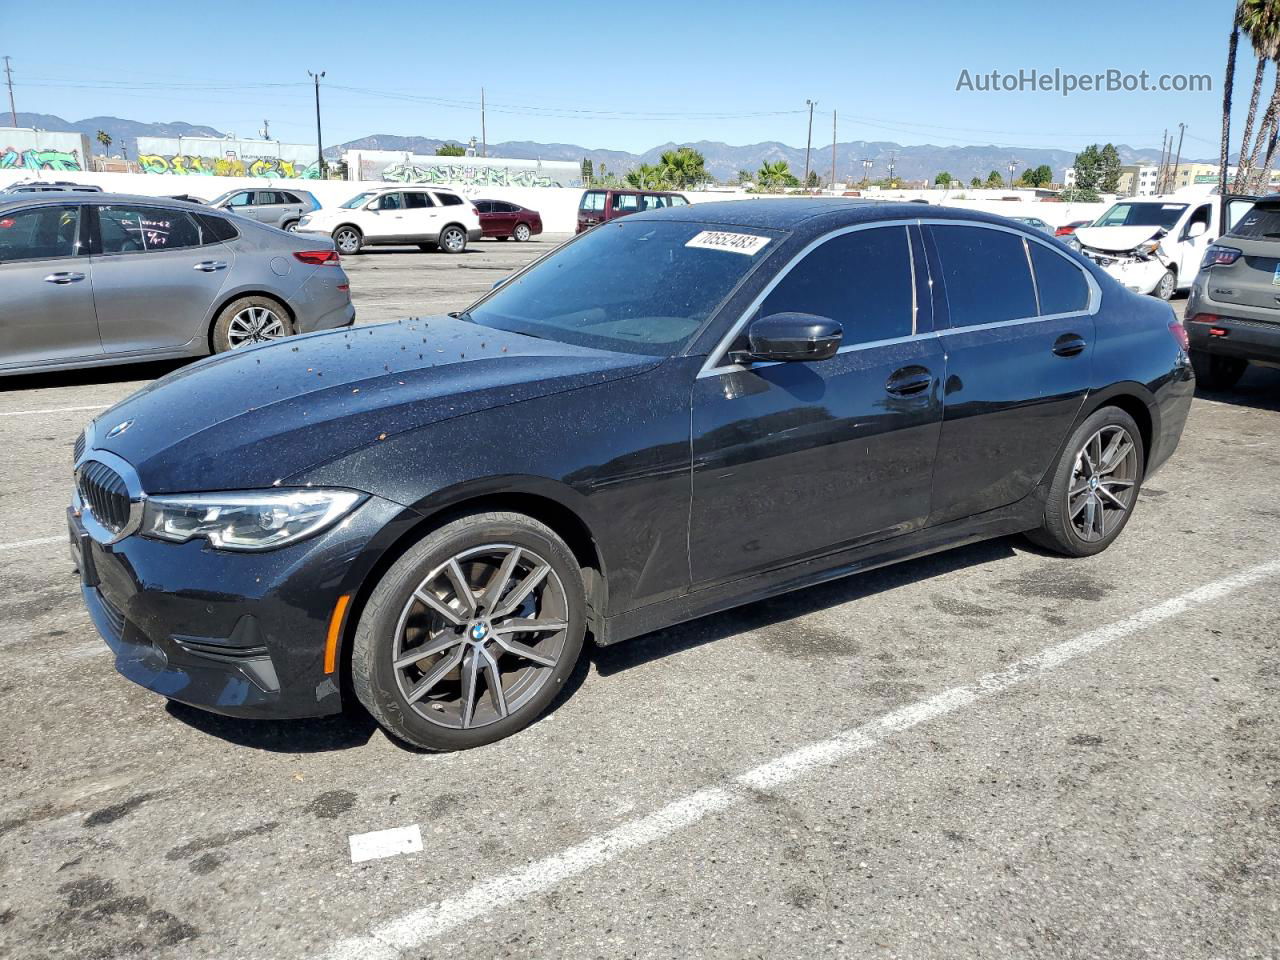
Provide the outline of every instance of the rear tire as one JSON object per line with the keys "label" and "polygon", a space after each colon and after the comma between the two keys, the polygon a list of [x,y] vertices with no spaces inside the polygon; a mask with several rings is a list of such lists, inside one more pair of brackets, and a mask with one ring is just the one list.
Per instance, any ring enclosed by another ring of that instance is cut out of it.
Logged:
{"label": "rear tire", "polygon": [[1160,279],[1153,293],[1158,299],[1165,301],[1169,301],[1172,297],[1176,289],[1177,280],[1176,273],[1173,268],[1168,268]]}
{"label": "rear tire", "polygon": [[441,230],[438,242],[439,248],[444,252],[450,254],[460,254],[465,251],[467,244],[467,232],[457,225],[450,225]]}
{"label": "rear tire", "polygon": [[286,309],[276,299],[260,296],[249,296],[234,300],[221,310],[214,323],[211,334],[211,346],[214,353],[220,353],[257,343],[274,341],[290,336],[294,332],[292,322]]}
{"label": "rear tire", "polygon": [[1131,416],[1118,407],[1106,406],[1093,413],[1076,428],[1066,446],[1052,478],[1041,528],[1027,533],[1027,537],[1038,546],[1067,556],[1084,557],[1102,552],[1120,535],[1135,507],[1145,468],[1145,453],[1139,429]]}
{"label": "rear tire", "polygon": [[361,253],[363,246],[363,237],[361,231],[354,226],[344,225],[334,230],[332,238],[340,255],[355,255]]}
{"label": "rear tire", "polygon": [[1221,356],[1194,350],[1189,354],[1198,385],[1210,390],[1226,390],[1235,386],[1244,373],[1248,365],[1248,361],[1244,359]]}
{"label": "rear tire", "polygon": [[[583,644],[587,609],[582,574],[570,549],[549,527],[524,514],[488,511],[464,516],[427,534],[388,569],[370,595],[358,622],[352,647],[351,678],[358,699],[389,734],[413,746],[438,751],[466,749],[497,741],[527,727],[545,711],[572,673]],[[496,674],[500,696],[489,682]]]}
{"label": "rear tire", "polygon": [[525,242],[529,240],[531,236],[531,230],[528,224],[522,223],[518,223],[513,230],[512,238],[518,242]]}
{"label": "rear tire", "polygon": [[299,226],[299,222],[295,220],[286,223],[281,227],[285,232],[296,233]]}

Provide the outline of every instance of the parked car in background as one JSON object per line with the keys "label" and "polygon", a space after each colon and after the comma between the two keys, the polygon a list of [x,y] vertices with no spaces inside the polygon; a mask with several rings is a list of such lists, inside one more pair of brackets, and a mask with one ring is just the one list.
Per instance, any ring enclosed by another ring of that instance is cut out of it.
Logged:
{"label": "parked car in background", "polygon": [[[1045,234],[975,211],[825,199],[722,202],[646,212],[576,237],[456,314],[271,345],[162,380],[97,417],[78,443],[70,524],[87,609],[125,677],[166,697],[244,718],[329,715],[356,701],[398,739],[440,751],[487,744],[527,727],[567,686],[588,630],[601,646],[789,590],[979,539],[1027,531],[1040,546],[1077,558],[1106,550],[1140,506],[1140,486],[1177,448],[1194,390],[1181,327],[1166,306],[1135,295]],[[726,705],[758,697],[721,677],[716,693]]]}
{"label": "parked car in background", "polygon": [[1226,233],[1206,250],[1200,271],[1192,285],[1185,312],[1192,362],[1199,382],[1211,389],[1228,389],[1240,379],[1250,361],[1280,365],[1280,194],[1262,198]]}
{"label": "parked car in background", "polygon": [[0,374],[6,374],[202,355],[311,331],[347,325],[355,321],[348,281],[329,239],[299,239],[263,225],[201,207],[150,197],[96,193],[29,196],[0,199],[0,288],[5,292],[0,310]]}
{"label": "parked car in background", "polygon": [[224,209],[250,219],[291,232],[296,229],[301,218],[305,215],[319,209],[320,205],[311,192],[294,189],[241,189],[226,192],[208,203],[210,207]]}
{"label": "parked car in background", "polygon": [[689,202],[682,194],[666,191],[615,189],[590,189],[585,191],[580,202],[576,232],[580,233],[599,223],[637,212],[687,206]]}
{"label": "parked car in background", "polygon": [[70,181],[52,181],[30,180],[13,183],[0,192],[0,194],[15,194],[61,192],[103,192],[102,187],[95,185],[81,184]]}
{"label": "parked car in background", "polygon": [[484,237],[505,240],[509,238],[522,242],[529,240],[531,236],[541,234],[543,230],[542,218],[538,212],[507,201],[495,200],[476,200],[472,202],[478,213]]}
{"label": "parked car in background", "polygon": [[439,249],[452,255],[464,252],[469,241],[479,240],[483,233],[477,208],[454,191],[425,187],[385,187],[362,191],[338,207],[322,209],[306,215],[299,221],[298,232],[309,234],[321,234],[332,238],[340,253],[347,255],[357,254],[367,246],[413,244],[425,251]]}
{"label": "parked car in background", "polygon": [[1043,232],[1052,234],[1054,230],[1047,222],[1037,217],[1010,217],[1013,221]]}
{"label": "parked car in background", "polygon": [[1255,198],[1238,196],[1216,197],[1178,193],[1166,196],[1119,200],[1090,225],[1078,227],[1066,242],[1091,259],[1130,290],[1168,300],[1175,292],[1190,289],[1207,248],[1227,226],[1235,223],[1252,205]]}
{"label": "parked car in background", "polygon": [[1054,234],[1060,237],[1065,236],[1069,236],[1075,232],[1075,230],[1082,226],[1088,225],[1091,221],[1087,220],[1076,220],[1060,226],[1054,230]]}

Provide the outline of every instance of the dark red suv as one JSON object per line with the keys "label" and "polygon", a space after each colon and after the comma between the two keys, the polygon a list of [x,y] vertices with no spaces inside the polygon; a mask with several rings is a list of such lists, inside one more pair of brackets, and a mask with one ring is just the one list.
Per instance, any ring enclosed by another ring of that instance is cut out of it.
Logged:
{"label": "dark red suv", "polygon": [[687,199],[681,194],[668,191],[612,189],[592,189],[584,192],[579,208],[576,231],[580,233],[599,223],[632,213],[663,208],[688,205]]}
{"label": "dark red suv", "polygon": [[484,237],[502,239],[512,238],[518,241],[527,241],[531,236],[543,233],[543,224],[539,212],[507,201],[493,200],[477,200],[473,202],[479,216]]}

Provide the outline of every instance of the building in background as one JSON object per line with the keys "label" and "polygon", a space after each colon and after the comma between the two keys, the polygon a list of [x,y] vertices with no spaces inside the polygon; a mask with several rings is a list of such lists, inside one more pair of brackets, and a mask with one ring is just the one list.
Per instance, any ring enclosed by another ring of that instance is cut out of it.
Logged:
{"label": "building in background", "polygon": [[81,133],[52,132],[28,128],[0,127],[0,170],[63,171],[82,171],[88,169],[91,152],[89,137]]}
{"label": "building in background", "polygon": [[318,152],[315,145],[288,144],[272,140],[242,140],[231,138],[193,137],[160,138],[140,136],[137,140],[137,164],[144,174],[162,174],[307,179],[319,178]]}
{"label": "building in background", "polygon": [[581,166],[576,162],[498,158],[426,156],[397,151],[366,150],[354,149],[343,153],[342,158],[346,166],[348,179],[355,181],[387,181],[414,184],[447,184],[460,187],[579,187],[583,185]]}
{"label": "building in background", "polygon": [[1132,165],[1122,165],[1117,194],[1122,197],[1149,196],[1156,194],[1159,168],[1157,165]]}

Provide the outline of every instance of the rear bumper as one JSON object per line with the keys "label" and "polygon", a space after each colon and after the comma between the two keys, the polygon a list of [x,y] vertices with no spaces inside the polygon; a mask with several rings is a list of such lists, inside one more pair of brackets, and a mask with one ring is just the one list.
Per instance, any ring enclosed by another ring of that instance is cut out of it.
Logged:
{"label": "rear bumper", "polygon": [[480,227],[468,228],[468,241],[477,241],[483,238],[483,228]]}
{"label": "rear bumper", "polygon": [[1280,363],[1280,311],[1276,321],[1251,320],[1226,316],[1214,316],[1210,322],[1193,318],[1184,323],[1192,350],[1207,354],[1275,363]]}

